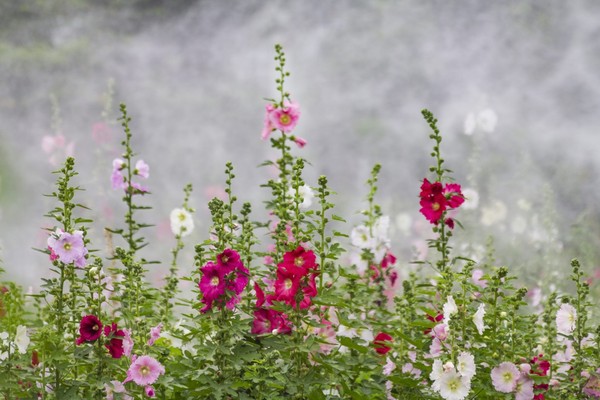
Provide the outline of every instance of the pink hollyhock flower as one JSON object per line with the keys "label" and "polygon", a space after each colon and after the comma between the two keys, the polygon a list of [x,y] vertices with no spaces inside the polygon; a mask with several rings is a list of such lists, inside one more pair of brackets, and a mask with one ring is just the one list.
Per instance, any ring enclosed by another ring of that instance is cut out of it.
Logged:
{"label": "pink hollyhock flower", "polygon": [[592,375],[588,381],[587,382],[583,390],[583,393],[594,398],[600,398],[600,378],[596,375]]}
{"label": "pink hollyhock flower", "polygon": [[386,344],[393,341],[393,338],[388,334],[383,332],[379,332],[375,337],[373,342],[374,344],[375,350],[378,354],[383,355],[389,352],[392,349]]}
{"label": "pink hollyhock flower", "polygon": [[58,228],[55,232],[48,237],[47,244],[51,251],[59,258],[57,259],[63,263],[68,264],[75,262],[76,266],[79,267],[85,266],[85,255],[87,254],[87,250],[84,245],[83,236],[83,232],[78,230],[72,233],[64,232]]}
{"label": "pink hollyhock flower", "polygon": [[118,329],[116,323],[112,323],[112,326],[104,326],[104,334],[110,341],[105,346],[109,352],[112,357],[117,359],[122,357],[124,353],[123,338],[125,335],[125,331]]}
{"label": "pink hollyhock flower", "polygon": [[294,102],[284,101],[283,108],[274,108],[270,111],[268,111],[269,120],[274,129],[278,129],[286,133],[290,132],[294,129],[298,122],[300,116],[300,112],[299,105]]}
{"label": "pink hollyhock flower", "polygon": [[299,148],[304,148],[306,146],[307,142],[305,139],[298,137],[294,137],[294,141]]}
{"label": "pink hollyhock flower", "polygon": [[[114,393],[118,393],[125,394],[126,392],[125,386],[121,382],[114,380],[108,384],[104,384],[104,386],[106,393],[106,400],[114,400]],[[126,399],[131,399],[131,397],[127,395],[125,395],[121,398]]]}
{"label": "pink hollyhock flower", "polygon": [[141,194],[148,193],[149,191],[148,187],[142,185],[136,182],[131,182],[131,185],[130,185],[133,190],[133,194]]}
{"label": "pink hollyhock flower", "polygon": [[129,356],[130,358],[134,343],[132,337],[131,339],[131,334],[128,329],[123,329],[123,347],[124,353],[128,358]]}
{"label": "pink hollyhock flower", "polygon": [[133,360],[127,372],[127,378],[123,383],[131,381],[135,382],[138,386],[145,386],[152,385],[157,380],[159,376],[165,373],[164,367],[155,359],[149,356],[145,355]]}
{"label": "pink hollyhock flower", "polygon": [[443,193],[443,185],[439,182],[430,183],[425,177],[421,186],[420,201],[421,208],[420,211],[426,218],[431,223],[435,225],[438,223],[447,207],[447,200]]}
{"label": "pink hollyhock flower", "polygon": [[474,269],[472,273],[472,277],[471,277],[473,284],[480,287],[481,288],[486,288],[487,286],[487,280],[481,279],[484,275],[484,271],[480,269]]}
{"label": "pink hollyhock flower", "polygon": [[454,183],[450,183],[445,185],[443,192],[446,197],[448,202],[448,206],[451,208],[457,208],[464,203],[465,199],[461,191],[461,185]]}
{"label": "pink hollyhock flower", "polygon": [[77,345],[79,345],[86,341],[92,342],[98,339],[101,335],[103,326],[99,318],[93,315],[85,315],[80,322],[80,329],[79,327],[80,337],[76,340]]}
{"label": "pink hollyhock flower", "polygon": [[144,178],[148,178],[149,176],[149,165],[142,160],[138,160],[136,163],[135,168],[133,172],[133,174],[140,176]]}
{"label": "pink hollyhock flower", "polygon": [[443,341],[447,339],[449,329],[447,325],[443,323],[439,324],[438,324],[433,328],[432,332],[432,336],[439,339],[439,340]]}
{"label": "pink hollyhock flower", "polygon": [[125,167],[126,165],[124,160],[118,158],[113,160],[113,170],[111,176],[112,189],[126,189],[127,186],[125,177],[121,172]]}
{"label": "pink hollyhock flower", "polygon": [[161,331],[163,325],[164,324],[160,323],[155,327],[151,328],[150,333],[150,338],[147,342],[148,346],[152,346],[159,337],[160,339]]}
{"label": "pink hollyhock flower", "polygon": [[533,380],[525,374],[521,374],[521,375],[517,381],[516,386],[515,396],[515,400],[531,400],[534,398],[533,385]]}
{"label": "pink hollyhock flower", "polygon": [[257,283],[254,283],[254,288],[256,295],[257,298],[256,305],[257,308],[262,306],[265,302],[265,295],[263,291]]}
{"label": "pink hollyhock flower", "polygon": [[492,369],[491,374],[492,382],[496,390],[503,393],[509,393],[513,392],[516,388],[518,380],[520,376],[520,372],[517,367],[513,363],[507,362],[503,362],[498,366]]}
{"label": "pink hollyhock flower", "polygon": [[155,397],[155,391],[153,387],[149,385],[145,387],[145,392],[148,397]]}
{"label": "pink hollyhock flower", "polygon": [[253,325],[251,331],[252,334],[265,334],[269,333],[278,334],[286,334],[291,333],[291,325],[286,316],[282,312],[271,309],[260,308],[254,312],[254,316]]}
{"label": "pink hollyhock flower", "polygon": [[266,111],[264,119],[264,123],[263,128],[261,135],[262,140],[267,140],[271,133],[275,128],[271,122],[270,118],[270,114],[275,110],[275,108],[273,104],[267,104],[265,107]]}
{"label": "pink hollyhock flower", "polygon": [[50,246],[48,246],[47,249],[48,249],[50,253],[49,257],[51,261],[54,261],[58,259],[59,258],[58,256]]}

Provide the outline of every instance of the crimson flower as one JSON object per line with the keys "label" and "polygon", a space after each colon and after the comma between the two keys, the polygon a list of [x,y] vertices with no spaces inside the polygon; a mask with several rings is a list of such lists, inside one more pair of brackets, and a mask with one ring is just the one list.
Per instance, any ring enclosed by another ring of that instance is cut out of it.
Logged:
{"label": "crimson flower", "polygon": [[393,341],[393,339],[389,334],[382,332],[378,333],[374,339],[374,341],[375,351],[379,354],[383,355],[389,352],[392,349],[386,343]]}
{"label": "crimson flower", "polygon": [[125,337],[125,332],[117,327],[116,323],[112,322],[111,326],[104,326],[104,335],[110,340],[105,345],[112,357],[117,359],[122,357],[124,353],[123,341],[123,337]]}
{"label": "crimson flower", "polygon": [[79,345],[86,341],[91,342],[97,340],[101,335],[103,326],[99,318],[93,315],[85,315],[80,322],[80,329],[79,327],[80,337],[76,340],[77,345]]}

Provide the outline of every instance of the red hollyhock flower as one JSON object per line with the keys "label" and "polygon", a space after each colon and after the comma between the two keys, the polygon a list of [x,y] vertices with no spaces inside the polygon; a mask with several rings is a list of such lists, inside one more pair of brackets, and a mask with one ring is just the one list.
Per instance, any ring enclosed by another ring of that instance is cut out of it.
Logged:
{"label": "red hollyhock flower", "polygon": [[117,325],[113,322],[111,326],[104,326],[104,335],[110,340],[108,344],[107,342],[105,345],[112,357],[117,359],[122,357],[124,353],[123,341],[123,337],[125,337],[125,333],[123,330],[117,329]]}
{"label": "red hollyhock flower", "polygon": [[85,315],[80,322],[80,329],[79,327],[80,336],[77,340],[77,345],[81,344],[86,341],[91,342],[97,340],[101,335],[103,326],[100,320],[96,316],[92,315]]}
{"label": "red hollyhock flower", "polygon": [[391,347],[387,346],[385,342],[389,342],[393,341],[393,339],[389,334],[382,332],[378,333],[374,339],[374,341],[375,351],[379,354],[383,355],[387,353],[391,350]]}
{"label": "red hollyhock flower", "polygon": [[430,183],[425,177],[421,186],[420,201],[421,208],[420,211],[432,224],[437,224],[442,216],[447,207],[447,200],[443,193],[443,185],[439,182]]}
{"label": "red hollyhock flower", "polygon": [[465,200],[463,194],[462,196],[461,188],[460,184],[450,183],[445,185],[443,192],[447,199],[448,205],[451,208],[457,208],[464,203]]}
{"label": "red hollyhock flower", "polygon": [[[443,320],[443,315],[441,312],[434,317],[428,314],[427,313],[426,318],[432,322],[437,323],[438,323]],[[423,332],[425,335],[429,335],[430,334],[432,330],[431,328],[428,328],[423,331]]]}
{"label": "red hollyhock flower", "polygon": [[295,250],[285,253],[284,255],[282,264],[291,272],[297,275],[303,276],[307,275],[309,270],[317,268],[316,257],[313,251],[309,250],[305,250],[302,246],[298,246]]}
{"label": "red hollyhock flower", "polygon": [[225,293],[225,287],[224,270],[210,261],[200,269],[202,276],[198,285],[203,295],[202,301],[205,305],[200,312],[206,312],[212,307],[212,303]]}
{"label": "red hollyhock flower", "polygon": [[265,302],[265,295],[263,291],[257,283],[254,283],[254,288],[256,293],[257,299],[256,303],[256,307],[261,307]]}

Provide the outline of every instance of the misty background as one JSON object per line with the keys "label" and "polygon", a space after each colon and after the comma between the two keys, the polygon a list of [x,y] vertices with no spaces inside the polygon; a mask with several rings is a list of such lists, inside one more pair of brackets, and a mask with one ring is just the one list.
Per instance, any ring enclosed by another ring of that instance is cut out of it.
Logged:
{"label": "misty background", "polygon": [[[81,215],[98,219],[90,233],[96,249],[104,250],[102,227],[122,227],[124,206],[110,186],[111,161],[122,153],[119,143],[125,136],[116,121],[120,101],[126,103],[132,120],[133,148],[150,166],[149,186],[152,194],[140,201],[154,210],[139,214],[142,221],[157,225],[144,231],[150,243],[143,256],[164,263],[154,267],[157,283],[167,271],[174,240],[167,222],[170,210],[181,205],[185,183],[195,185],[190,204],[197,209],[195,233],[187,238],[181,265],[190,270],[193,245],[207,238],[209,223],[206,201],[223,191],[225,162],[232,161],[235,167],[234,193],[241,201],[252,201],[255,220],[267,220],[261,202],[268,193],[260,187],[273,173],[256,165],[277,156],[260,137],[266,100],[276,95],[273,44],[282,43],[291,75],[285,85],[303,112],[295,133],[308,141],[306,148],[293,150],[309,160],[304,179],[315,187],[318,175],[327,174],[339,208],[334,211],[350,221],[335,228],[348,232],[358,222],[367,192],[365,182],[374,163],[382,163],[377,200],[391,219],[392,248],[403,267],[420,254],[430,226],[418,212],[419,185],[428,172],[432,142],[419,110],[427,107],[437,116],[443,137],[442,153],[457,182],[478,192],[478,207],[458,213],[467,230],[456,229],[456,248],[482,261],[493,238],[494,263],[514,267],[530,285],[556,281],[553,271],[567,271],[569,258],[579,256],[586,270],[597,275],[600,244],[599,134],[600,78],[600,2],[594,1],[383,1],[275,1],[57,0],[48,2],[0,0],[0,257],[8,279],[36,287],[48,272],[47,257],[31,249],[44,247],[51,220],[42,216],[54,206],[52,199],[41,196],[53,190],[56,176],[49,173],[72,152],[79,175],[75,181],[86,190],[76,197],[94,210]],[[492,130],[468,124],[491,111],[498,118]],[[109,124],[110,130],[97,130],[101,121]],[[60,134],[65,143],[48,144]],[[115,94],[107,96],[113,81]]]}

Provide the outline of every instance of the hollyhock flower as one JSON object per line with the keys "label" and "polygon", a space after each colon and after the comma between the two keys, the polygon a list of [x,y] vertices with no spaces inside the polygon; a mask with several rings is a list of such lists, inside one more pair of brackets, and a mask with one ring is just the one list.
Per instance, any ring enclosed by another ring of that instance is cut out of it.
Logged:
{"label": "hollyhock flower", "polygon": [[574,330],[576,326],[577,318],[577,314],[575,308],[571,305],[567,303],[563,303],[560,308],[557,312],[556,318],[557,332],[566,335],[570,335]]}
{"label": "hollyhock flower", "polygon": [[121,172],[126,166],[125,161],[118,158],[113,160],[113,170],[111,176],[112,189],[126,189],[127,185],[126,184],[126,180],[125,176]]}
{"label": "hollyhock flower", "polygon": [[434,358],[440,357],[442,354],[443,346],[442,342],[438,337],[434,337],[430,346],[429,351],[429,357]]}
{"label": "hollyhock flower", "polygon": [[433,337],[438,339],[442,341],[446,339],[448,335],[449,331],[449,329],[447,325],[442,323],[441,324],[437,324],[431,331]]}
{"label": "hollyhock flower", "polygon": [[58,259],[59,258],[58,256],[50,246],[47,247],[47,248],[50,253],[49,257],[51,261],[54,261]]}
{"label": "hollyhock flower", "polygon": [[138,160],[136,163],[135,168],[133,172],[134,175],[136,175],[140,176],[144,178],[148,178],[149,176],[149,165],[142,160]]}
{"label": "hollyhock flower", "polygon": [[240,256],[235,250],[230,249],[226,249],[217,256],[217,263],[220,268],[227,274],[232,272],[236,269],[242,264]]}
{"label": "hollyhock flower", "polygon": [[203,295],[202,301],[206,306],[200,311],[205,312],[212,307],[212,304],[217,298],[225,293],[225,281],[224,277],[225,271],[217,265],[209,261],[206,265],[201,268],[202,276],[198,285]]}
{"label": "hollyhock flower", "polygon": [[452,368],[451,370],[443,372],[438,380],[439,384],[439,393],[442,398],[446,400],[462,400],[466,398],[470,391],[470,381],[463,377]]}
{"label": "hollyhock flower", "polygon": [[271,309],[262,308],[255,311],[253,325],[251,333],[256,334],[264,334],[268,333],[277,334],[286,334],[291,333],[291,325],[287,318],[287,316],[281,312]]}
{"label": "hollyhock flower", "polygon": [[438,182],[431,183],[425,178],[421,186],[420,201],[421,208],[420,211],[426,218],[431,223],[435,225],[438,223],[448,205],[446,197],[444,196],[442,183]]}
{"label": "hollyhock flower", "polygon": [[[586,394],[586,395],[591,396],[595,398],[600,398],[600,379],[598,375],[592,375],[587,382],[582,392]],[[600,371],[595,371],[598,372]]]}
{"label": "hollyhock flower", "polygon": [[473,355],[467,352],[461,352],[457,359],[457,364],[456,366],[457,370],[461,376],[470,381],[475,375],[476,371],[476,367]]}
{"label": "hollyhock flower", "polygon": [[98,339],[101,335],[103,326],[100,320],[94,315],[86,315],[81,319],[79,328],[80,336],[77,340],[77,345],[81,344],[86,341],[92,342]]}
{"label": "hollyhock flower", "polygon": [[[435,316],[436,317],[427,314],[426,317],[429,321],[436,323],[437,323],[443,320],[445,318],[444,317],[442,313],[440,313]],[[426,335],[430,334],[432,332],[432,328],[428,328],[423,331],[423,333]]]}
{"label": "hollyhock flower", "polygon": [[30,342],[30,338],[28,337],[26,327],[20,324],[17,328],[14,342],[18,349],[19,353],[24,354],[25,354],[28,346],[29,346]]}
{"label": "hollyhock flower", "polygon": [[269,111],[268,110],[268,114],[271,125],[275,128],[287,133],[291,132],[297,124],[300,116],[300,110],[298,104],[294,102],[284,101],[283,108],[274,108]]}
{"label": "hollyhock flower", "polygon": [[275,109],[274,105],[270,103],[265,106],[266,113],[265,114],[263,128],[261,135],[261,139],[265,140],[269,137],[271,133],[275,128],[271,121],[270,116],[270,115]]}
{"label": "hollyhock flower", "polygon": [[290,271],[286,268],[278,268],[277,273],[277,279],[274,284],[275,294],[276,300],[285,302],[285,303],[290,305],[295,306],[295,297],[297,292],[300,287],[301,276],[294,273]]}
{"label": "hollyhock flower", "polygon": [[78,230],[75,231],[71,234],[67,232],[63,232],[61,229],[57,228],[55,232],[48,237],[47,244],[58,258],[59,261],[63,263],[68,264],[75,262],[76,266],[85,265],[85,255],[87,254],[87,250],[84,245],[83,236],[83,232]]}
{"label": "hollyhock flower", "polygon": [[498,117],[495,111],[491,109],[487,108],[478,113],[477,118],[477,125],[485,132],[490,133],[494,131],[498,121]]}
{"label": "hollyhock flower", "polygon": [[171,211],[170,216],[170,222],[171,230],[174,235],[179,235],[182,237],[187,236],[192,233],[194,227],[194,223],[193,219],[192,214],[185,209],[181,208],[176,208]]}
{"label": "hollyhock flower", "polygon": [[128,329],[123,329],[123,340],[122,338],[123,344],[123,349],[124,353],[128,358],[129,356],[130,358],[134,343],[132,338],[131,337],[131,331],[130,333]]}
{"label": "hollyhock flower", "polygon": [[299,148],[303,148],[306,146],[307,142],[306,140],[300,137],[294,137],[294,141]]}
{"label": "hollyhock flower", "polygon": [[137,194],[142,193],[140,194],[148,193],[149,191],[148,187],[142,185],[136,182],[132,182],[131,181],[130,186],[133,190],[133,194]]}
{"label": "hollyhock flower", "polygon": [[449,183],[444,186],[443,192],[447,200],[447,204],[449,208],[458,208],[463,204],[465,200],[462,194],[460,185],[455,183]]}
{"label": "hollyhock flower", "polygon": [[152,346],[160,337],[160,332],[162,328],[162,321],[161,323],[157,325],[153,328],[150,328],[150,339],[148,339],[148,346]]}
{"label": "hollyhock flower", "polygon": [[316,257],[313,251],[304,249],[302,246],[298,246],[295,250],[286,252],[283,257],[283,262],[279,265],[295,275],[306,276],[310,270],[314,270],[317,268]]}
{"label": "hollyhock flower", "polygon": [[159,377],[161,375],[165,373],[164,367],[155,359],[149,356],[144,355],[133,360],[127,372],[127,378],[123,383],[131,381],[135,382],[138,386],[145,386],[152,385]]}
{"label": "hollyhock flower", "polygon": [[112,358],[118,359],[122,357],[125,352],[123,339],[125,336],[124,330],[118,329],[116,323],[112,322],[111,326],[104,326],[104,335],[110,340],[109,343],[106,343],[105,346],[108,350]]}
{"label": "hollyhock flower", "polygon": [[[118,393],[122,394],[126,393],[126,391],[125,386],[121,382],[114,380],[107,384],[105,382],[104,386],[106,393],[106,400],[114,400],[114,393]],[[126,395],[122,399],[128,398],[132,398]]]}
{"label": "hollyhock flower", "polygon": [[539,354],[538,356],[534,356],[530,361],[530,365],[532,366],[532,369],[531,373],[541,376],[547,376],[547,374],[550,369],[550,362],[547,360],[543,358],[543,354]]}
{"label": "hollyhock flower", "polygon": [[374,247],[376,243],[375,239],[371,235],[370,231],[368,227],[364,225],[360,225],[352,229],[350,236],[351,241],[352,245],[362,249],[369,249]]}
{"label": "hollyhock flower", "polygon": [[473,316],[473,321],[477,329],[479,334],[481,335],[485,329],[484,321],[485,309],[485,305],[486,304],[482,303],[478,306],[478,308],[476,312]]}
{"label": "hollyhock flower", "polygon": [[452,296],[447,296],[447,301],[443,306],[443,318],[444,324],[448,325],[450,320],[451,315],[455,314],[459,311],[458,310],[457,306]]}
{"label": "hollyhock flower", "polygon": [[437,392],[439,392],[440,388],[440,386],[439,382],[444,370],[442,361],[439,359],[434,360],[434,361],[432,365],[432,369],[430,374],[429,377],[432,382],[432,389]]}
{"label": "hollyhock flower", "polygon": [[155,392],[153,387],[151,386],[146,386],[145,388],[145,392],[148,397],[155,397]]}
{"label": "hollyhock flower", "polygon": [[383,355],[389,352],[392,349],[385,343],[393,341],[393,339],[389,334],[382,332],[380,332],[375,336],[374,341],[375,351],[379,354]]}
{"label": "hollyhock flower", "polygon": [[526,375],[522,373],[516,383],[515,400],[531,400],[534,398],[533,385],[533,380]]}
{"label": "hollyhock flower", "polygon": [[517,385],[517,381],[520,376],[520,372],[517,367],[513,363],[507,362],[503,362],[496,367],[492,369],[491,374],[492,382],[496,390],[503,393],[510,393],[515,390]]}
{"label": "hollyhock flower", "polygon": [[[314,192],[310,186],[305,184],[298,187],[298,197],[302,200],[299,205],[299,209],[305,210],[311,207],[314,197],[315,197]],[[293,199],[296,194],[295,188],[290,188],[287,193],[287,196]]]}

